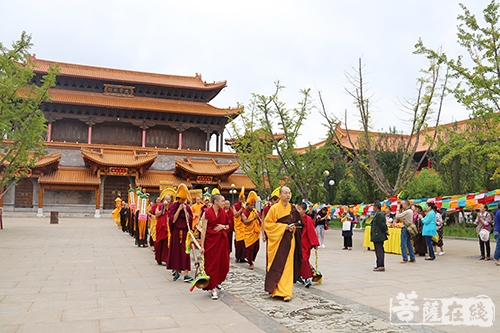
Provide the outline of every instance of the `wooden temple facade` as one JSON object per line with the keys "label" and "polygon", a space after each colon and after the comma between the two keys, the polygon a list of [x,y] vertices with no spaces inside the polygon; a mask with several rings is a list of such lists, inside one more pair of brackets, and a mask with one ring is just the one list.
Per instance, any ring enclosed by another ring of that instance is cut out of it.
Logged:
{"label": "wooden temple facade", "polygon": [[[194,77],[157,74],[63,63],[58,63],[60,71],[55,87],[50,90],[51,102],[40,105],[47,120],[46,155],[38,160],[29,177],[24,178],[4,196],[3,211],[35,211],[41,216],[45,211],[92,212],[98,217],[103,210],[112,210],[117,194],[126,199],[128,187],[143,186],[153,199],[159,192],[160,181],[165,181],[177,185],[184,182],[190,189],[217,188],[228,198],[232,183],[238,191],[242,187],[253,189],[254,185],[240,170],[234,154],[223,152],[223,133],[227,123],[239,115],[241,108],[220,109],[208,103],[226,86],[226,82],[206,83],[198,73]],[[36,66],[33,84],[40,84],[42,77],[55,62],[33,58]],[[209,143],[215,136],[215,148]]]}

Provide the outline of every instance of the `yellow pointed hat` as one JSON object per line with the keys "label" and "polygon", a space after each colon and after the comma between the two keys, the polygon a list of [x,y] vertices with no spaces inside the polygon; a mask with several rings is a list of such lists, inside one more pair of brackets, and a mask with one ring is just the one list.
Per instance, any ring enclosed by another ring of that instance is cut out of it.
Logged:
{"label": "yellow pointed hat", "polygon": [[240,192],[240,193],[238,197],[240,198],[244,198],[245,196],[245,189],[243,185]]}
{"label": "yellow pointed hat", "polygon": [[214,195],[220,194],[220,192],[217,188],[213,188],[211,192],[212,197]]}
{"label": "yellow pointed hat", "polygon": [[191,201],[191,197],[188,189],[186,185],[182,183],[178,186],[175,196],[176,197],[183,199],[188,199],[186,200]]}
{"label": "yellow pointed hat", "polygon": [[246,202],[249,203],[255,203],[259,198],[255,191],[250,191],[247,198]]}
{"label": "yellow pointed hat", "polygon": [[278,188],[274,189],[271,195],[271,197],[274,197],[275,196],[279,198],[280,197],[279,193],[280,195],[280,188],[282,187],[276,187]]}
{"label": "yellow pointed hat", "polygon": [[174,189],[175,188],[166,188],[161,192],[159,197],[162,201],[167,194],[171,197],[172,201],[175,199],[176,193]]}

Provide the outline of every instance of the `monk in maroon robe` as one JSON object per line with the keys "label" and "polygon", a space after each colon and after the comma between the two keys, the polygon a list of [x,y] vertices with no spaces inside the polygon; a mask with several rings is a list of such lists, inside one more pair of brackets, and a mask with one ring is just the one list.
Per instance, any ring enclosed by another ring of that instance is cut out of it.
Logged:
{"label": "monk in maroon robe", "polygon": [[167,263],[169,257],[168,236],[168,227],[167,223],[169,210],[168,211],[171,200],[171,196],[165,193],[163,197],[160,196],[161,203],[156,205],[154,212],[157,219],[156,230],[156,240],[154,244],[155,252],[155,258],[158,264]]}
{"label": "monk in maroon robe", "polygon": [[225,201],[224,197],[219,194],[212,196],[213,206],[207,209],[202,218],[201,245],[201,252],[205,257],[205,271],[210,278],[208,286],[204,289],[211,291],[211,296],[214,300],[218,299],[216,287],[224,281],[228,273],[230,264],[229,251],[229,246],[227,234],[230,229],[230,223],[229,218],[224,209]]}
{"label": "monk in maroon robe", "polygon": [[187,201],[190,197],[186,184],[180,184],[177,190],[176,197],[177,201],[170,205],[169,208],[168,221],[171,233],[169,255],[166,268],[174,270],[173,280],[175,281],[179,279],[181,271],[184,271],[184,282],[190,282],[194,279],[189,274],[191,267],[191,263],[190,254],[186,253],[186,243],[191,241],[188,237],[187,233],[189,229],[188,223],[191,223],[193,216]]}
{"label": "monk in maroon robe", "polygon": [[228,234],[229,251],[231,254],[232,250],[233,235],[234,227],[234,213],[231,207],[231,204],[229,200],[225,200],[225,203],[224,210],[228,216],[230,226],[227,234]]}
{"label": "monk in maroon robe", "polygon": [[300,275],[304,281],[306,289],[311,286],[312,282],[311,283],[312,273],[311,266],[309,261],[310,257],[311,249],[316,248],[320,245],[315,228],[315,224],[311,217],[306,214],[307,205],[303,202],[296,205],[296,208],[302,218],[303,224],[301,231],[302,257],[302,263],[300,271]]}

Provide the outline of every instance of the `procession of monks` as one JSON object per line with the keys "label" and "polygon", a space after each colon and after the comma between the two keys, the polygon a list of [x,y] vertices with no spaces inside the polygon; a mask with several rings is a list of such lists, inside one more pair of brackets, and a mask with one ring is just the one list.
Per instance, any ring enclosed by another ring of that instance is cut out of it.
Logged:
{"label": "procession of monks", "polygon": [[[192,198],[186,184],[180,184],[176,190],[169,188],[162,191],[154,203],[149,203],[149,195],[139,188],[129,190],[128,203],[120,198],[115,199],[116,209],[111,213],[116,224],[135,238],[135,244],[139,247],[150,247],[155,252],[155,259],[158,265],[165,265],[167,270],[171,271],[173,281],[180,280],[198,286],[197,282],[204,281],[202,289],[209,291],[211,299],[218,300],[218,291],[223,290],[222,284],[226,277],[230,267],[230,256],[233,246],[233,231],[235,263],[246,263],[250,270],[254,270],[256,258],[261,246],[260,240],[264,241],[266,254],[266,275],[263,288],[274,297],[278,297],[289,302],[293,295],[293,284],[298,281],[309,289],[314,268],[309,263],[310,251],[317,248],[319,244],[314,227],[314,222],[306,213],[306,204],[291,205],[290,200],[291,195],[289,187],[283,186],[274,190],[268,203],[262,210],[262,214],[254,207],[260,197],[252,190],[245,197],[245,188],[241,189],[238,200],[233,206],[215,189]],[[196,271],[192,274],[192,264],[191,253],[194,257]]]}

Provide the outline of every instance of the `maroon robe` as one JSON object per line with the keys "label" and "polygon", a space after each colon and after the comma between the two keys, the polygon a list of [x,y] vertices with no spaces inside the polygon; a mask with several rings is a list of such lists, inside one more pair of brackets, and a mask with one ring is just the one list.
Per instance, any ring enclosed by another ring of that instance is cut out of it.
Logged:
{"label": "maroon robe", "polygon": [[153,206],[154,207],[153,214],[157,213],[156,212],[156,208],[158,207],[162,213],[160,216],[157,216],[156,233],[156,240],[154,244],[155,252],[155,258],[158,264],[160,264],[163,262],[167,263],[169,256],[168,240],[167,223],[168,209],[162,204],[158,204]]}
{"label": "maroon robe", "polygon": [[[180,211],[177,221],[174,224],[174,217],[179,205],[178,201],[169,206],[168,222],[171,232],[171,236],[168,260],[167,261],[167,269],[179,270],[191,270],[191,265],[190,254],[186,254],[186,242],[188,227],[184,210]],[[189,221],[192,221],[193,216],[190,208],[186,203],[186,209],[189,216]]]}
{"label": "maroon robe", "polygon": [[302,228],[301,234],[302,254],[302,263],[300,271],[300,276],[304,279],[312,278],[312,274],[310,262],[309,262],[311,250],[314,247],[320,245],[315,228],[315,224],[311,217],[305,214],[302,218],[304,224]]}
{"label": "maroon robe", "polygon": [[229,222],[229,230],[227,231],[229,247],[229,251],[231,254],[232,250],[233,233],[234,229],[234,213],[232,209],[231,208],[227,211],[225,211],[228,216]]}
{"label": "maroon robe", "polygon": [[212,206],[205,211],[205,218],[207,221],[207,226],[204,243],[205,255],[205,270],[208,276],[210,276],[209,283],[205,290],[212,290],[226,279],[230,264],[229,251],[229,246],[227,236],[228,230],[215,231],[214,228],[219,224],[226,225],[230,225],[228,215],[223,209],[219,209],[217,216]]}

